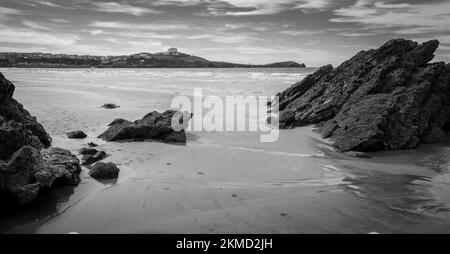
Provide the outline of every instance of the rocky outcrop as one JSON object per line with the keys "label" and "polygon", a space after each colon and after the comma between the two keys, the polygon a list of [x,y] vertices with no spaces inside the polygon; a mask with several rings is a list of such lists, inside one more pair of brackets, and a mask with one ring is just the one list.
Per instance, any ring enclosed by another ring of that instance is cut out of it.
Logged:
{"label": "rocky outcrop", "polygon": [[57,185],[61,186],[70,185],[77,185],[80,181],[79,175],[81,172],[80,163],[77,157],[67,150],[52,147],[52,148],[42,150],[41,154],[43,157],[44,161],[51,170],[52,174],[55,176],[55,180],[53,186]]}
{"label": "rocky outcrop", "polygon": [[[172,117],[178,112],[169,110],[163,113],[160,113],[155,111],[148,114],[141,119],[133,122],[123,119],[116,119],[110,125],[109,129],[99,136],[99,138],[109,141],[121,141],[119,140],[138,141],[148,139],[161,142],[170,143],[179,143],[186,144],[186,135],[184,129],[178,132],[173,130],[171,125]],[[181,122],[183,118],[180,117]]]}
{"label": "rocky outcrop", "polygon": [[85,165],[89,165],[104,159],[108,156],[105,151],[98,151],[94,154],[87,154],[83,155],[82,160],[82,164]]}
{"label": "rocky outcrop", "polygon": [[121,107],[117,105],[112,103],[108,103],[101,106],[106,109],[114,109],[119,108]]}
{"label": "rocky outcrop", "polygon": [[37,137],[42,145],[46,147],[50,146],[51,142],[51,138],[44,129],[42,125],[37,122],[36,118],[31,116],[28,111],[24,109],[22,105],[19,103],[12,97],[15,89],[14,85],[8,80],[0,72],[0,114],[1,118],[0,123],[2,130],[4,124],[10,124],[8,125],[18,124],[22,125],[21,129],[22,128],[32,136]]}
{"label": "rocky outcrop", "polygon": [[94,178],[97,179],[113,179],[118,178],[120,170],[114,163],[109,163],[97,162],[99,163],[95,164],[93,168],[89,171],[89,175]]}
{"label": "rocky outcrop", "polygon": [[74,131],[67,133],[67,137],[70,139],[83,139],[87,137],[87,135],[82,131]]}
{"label": "rocky outcrop", "polygon": [[57,186],[77,185],[80,181],[79,175],[81,171],[79,164],[79,160],[73,155],[69,151],[58,148],[51,148],[40,151],[30,146],[24,146],[15,153],[8,162],[0,161],[0,192],[1,196],[8,196],[13,203],[22,205],[27,204],[34,200],[38,195],[41,190]]}
{"label": "rocky outcrop", "polygon": [[87,145],[92,148],[92,147],[96,147],[99,145],[93,142],[89,142]]}
{"label": "rocky outcrop", "polygon": [[279,94],[280,128],[287,128],[316,124],[321,135],[334,141],[334,146],[340,151],[371,151],[415,148],[419,143],[434,143],[442,140],[446,131],[450,130],[450,65],[441,62],[430,63],[439,44],[435,39],[420,45],[412,41],[395,38],[376,50],[362,51],[335,69],[331,66],[322,67],[313,74]]}
{"label": "rocky outcrop", "polygon": [[58,148],[48,148],[51,144],[51,139],[42,126],[17,101],[13,99],[14,85],[0,73],[0,200],[2,207],[7,208],[18,204],[24,205],[34,201],[41,191],[59,185],[77,185],[80,181],[79,174],[81,170],[78,159],[68,151]]}

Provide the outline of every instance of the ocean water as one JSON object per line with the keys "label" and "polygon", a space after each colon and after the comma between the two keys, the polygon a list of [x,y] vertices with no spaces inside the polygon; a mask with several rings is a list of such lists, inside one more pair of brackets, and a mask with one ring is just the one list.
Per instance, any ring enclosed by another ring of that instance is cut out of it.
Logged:
{"label": "ocean water", "polygon": [[[107,160],[115,163],[122,169],[118,180],[99,182],[87,176],[88,168],[83,168],[81,185],[74,187],[58,188],[44,195],[40,201],[23,211],[0,218],[0,232],[17,233],[302,233],[450,233],[450,142],[437,145],[423,145],[413,150],[372,153],[370,158],[357,158],[335,152],[329,142],[313,131],[313,126],[281,131],[278,142],[260,143],[260,132],[217,132],[193,131],[188,133],[188,145],[180,146],[149,142],[127,143],[107,143],[96,138],[114,118],[137,119],[154,110],[162,111],[168,109],[173,98],[178,95],[193,96],[193,88],[202,88],[205,95],[229,96],[242,95],[273,95],[299,81],[315,69],[278,68],[274,69],[0,69],[2,73],[16,85],[15,97],[41,122],[53,138],[53,145],[71,150],[74,154],[88,142],[93,141],[109,154]],[[67,140],[65,132],[81,129],[89,135],[86,140]],[[100,105],[112,102],[121,106],[116,110],[104,110]]]}

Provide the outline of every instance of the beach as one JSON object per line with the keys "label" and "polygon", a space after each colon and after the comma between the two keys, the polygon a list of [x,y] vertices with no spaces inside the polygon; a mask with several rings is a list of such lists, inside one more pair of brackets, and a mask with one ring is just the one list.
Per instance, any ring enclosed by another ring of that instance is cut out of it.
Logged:
{"label": "beach", "polygon": [[[162,112],[170,108],[171,99],[178,95],[192,96],[193,88],[202,88],[207,95],[274,95],[300,80],[316,69],[281,68],[273,69],[37,69],[4,69],[0,71],[16,85],[15,98],[39,120],[53,139],[53,146],[64,148],[75,154],[89,142],[94,142],[110,155],[103,161],[116,163],[121,170],[119,178],[113,181],[96,181],[87,174],[89,168],[83,168],[80,185],[76,187],[62,187],[54,190],[26,211],[0,219],[0,231],[4,233],[271,233],[444,233],[450,230],[449,204],[450,200],[449,148],[444,145],[421,145],[418,149],[390,152],[369,153],[370,158],[359,158],[334,151],[328,140],[321,139],[312,126],[280,131],[279,141],[272,143],[260,143],[258,132],[189,132],[186,146],[149,142],[106,142],[96,138],[116,118],[135,120],[154,110]],[[66,132],[82,129],[89,137],[80,141],[67,139]],[[105,102],[120,105],[118,109],[108,110],[101,107]]]}

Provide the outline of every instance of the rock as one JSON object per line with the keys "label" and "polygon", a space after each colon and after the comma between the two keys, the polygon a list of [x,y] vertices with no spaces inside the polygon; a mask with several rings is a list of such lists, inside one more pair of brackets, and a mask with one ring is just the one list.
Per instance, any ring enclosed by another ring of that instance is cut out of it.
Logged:
{"label": "rock", "polygon": [[[46,167],[42,157],[37,149],[29,146],[24,146],[12,155],[11,159],[7,162],[0,163],[0,192],[8,194],[13,197],[15,202],[22,205],[29,203],[37,197],[39,190],[43,187],[50,187],[54,180],[51,170],[47,167]],[[38,177],[35,177],[36,173]]]}
{"label": "rock", "polygon": [[32,131],[23,126],[24,125],[13,120],[3,123],[0,127],[0,159],[6,159],[10,158],[12,154],[19,150],[21,147],[29,145],[39,149],[43,147],[43,146],[39,141],[37,137],[33,135]]}
{"label": "rock", "polygon": [[82,155],[94,155],[98,153],[98,150],[93,148],[83,148],[79,150],[79,153]]}
{"label": "rock", "polygon": [[97,144],[93,142],[89,142],[87,145],[90,147],[98,147],[98,145]]}
{"label": "rock", "polygon": [[87,135],[82,131],[75,131],[67,133],[67,137],[70,139],[83,139],[87,137]]}
{"label": "rock", "polygon": [[97,179],[113,179],[118,178],[118,177],[120,170],[114,163],[107,163],[97,162],[99,163],[95,164],[93,168],[89,171],[89,175],[94,178]]}
{"label": "rock", "polygon": [[0,73],[0,199],[2,207],[2,211],[12,208],[18,205],[25,205],[31,203],[38,197],[42,190],[51,188],[61,185],[77,185],[80,181],[79,175],[81,171],[78,159],[68,151],[58,148],[48,148],[51,143],[51,139],[42,126],[23,107],[23,106],[13,99],[14,85],[10,82]]}
{"label": "rock", "polygon": [[39,193],[43,189],[47,189],[51,187],[65,185],[77,185],[80,181],[79,175],[81,171],[78,159],[68,151],[58,148],[53,148],[45,149],[40,152],[35,148],[28,146],[24,146],[14,154],[8,162],[4,163],[0,163],[0,192],[6,193],[13,197],[16,203],[22,205],[27,204],[36,199]]}
{"label": "rock", "polygon": [[42,125],[37,122],[36,118],[30,115],[29,112],[24,109],[22,105],[12,98],[15,89],[13,84],[9,81],[0,73],[0,115],[1,119],[0,124],[2,125],[8,122],[12,121],[22,126],[21,128],[25,130],[30,132],[33,137],[34,135],[44,147],[49,147],[51,144],[51,139],[44,129]]}
{"label": "rock", "polygon": [[81,172],[80,162],[77,157],[70,152],[70,151],[59,148],[52,147],[52,148],[42,150],[41,153],[45,162],[50,168],[52,172],[55,177],[55,181],[52,186],[58,186],[77,185],[80,183],[80,179],[79,175]]}
{"label": "rock", "polygon": [[85,165],[89,165],[99,161],[102,160],[107,157],[107,155],[104,151],[100,151],[93,155],[91,155],[87,154],[82,157],[82,164]]}
{"label": "rock", "polygon": [[333,141],[336,148],[341,151],[362,151],[393,150],[414,148],[420,143],[438,142],[442,140],[444,132],[450,129],[450,65],[441,62],[430,63],[440,42],[433,40],[419,45],[415,42],[396,38],[375,50],[362,51],[335,69],[330,66],[323,67],[303,80],[279,94],[280,128],[290,128],[312,124],[316,124],[320,133]]}
{"label": "rock", "polygon": [[116,105],[117,104],[110,103],[108,103],[101,106],[106,109],[115,109],[121,107]]}
{"label": "rock", "polygon": [[122,124],[126,123],[128,124],[132,124],[132,122],[124,119],[118,118],[120,119],[116,119],[111,122],[108,126],[110,126]]}
{"label": "rock", "polygon": [[[186,135],[184,130],[177,132],[173,130],[171,125],[172,117],[178,112],[169,110],[163,113],[155,112],[157,111],[148,114],[141,119],[133,122],[123,119],[116,119],[110,125],[109,129],[99,136],[99,138],[109,141],[115,141],[126,140],[130,141],[150,139],[151,140],[168,143],[179,143],[186,144]],[[182,118],[180,120],[181,124],[183,124]]]}

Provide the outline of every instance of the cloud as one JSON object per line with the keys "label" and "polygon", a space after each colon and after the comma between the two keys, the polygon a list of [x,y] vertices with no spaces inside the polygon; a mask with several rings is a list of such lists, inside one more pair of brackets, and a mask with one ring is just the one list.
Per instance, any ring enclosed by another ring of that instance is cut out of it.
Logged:
{"label": "cloud", "polygon": [[202,0],[195,0],[191,1],[185,0],[160,0],[153,4],[156,5],[173,5],[180,6],[203,5],[205,6],[208,12],[206,13],[199,13],[196,15],[203,16],[209,15],[218,16],[243,16],[266,15],[271,15],[294,9],[298,9],[306,11],[313,10],[325,10],[334,5],[338,0],[269,0]]}
{"label": "cloud", "polygon": [[155,33],[148,31],[127,31],[123,32],[119,31],[109,32],[103,30],[97,29],[93,29],[89,30],[82,30],[89,33],[93,36],[104,35],[119,37],[142,39],[148,38],[155,39],[176,39],[182,37],[181,35],[177,34],[167,34]]}
{"label": "cloud", "polygon": [[139,24],[113,21],[109,22],[97,21],[90,24],[91,27],[104,28],[114,29],[135,30],[152,30],[157,31],[178,30],[185,30],[190,28],[187,25],[183,24],[153,24],[155,23],[149,24]]}
{"label": "cloud", "polygon": [[10,8],[2,7],[0,5],[0,20],[4,19],[8,19],[10,15],[20,15],[24,13],[20,10]]}
{"label": "cloud", "polygon": [[131,15],[137,16],[141,16],[145,14],[158,14],[162,12],[153,9],[141,7],[132,6],[128,4],[124,4],[113,2],[94,2],[93,4],[97,7],[97,11],[113,13],[125,13]]}
{"label": "cloud", "polygon": [[344,33],[339,33],[337,34],[342,36],[349,37],[355,37],[368,36],[372,36],[376,35],[375,33],[371,33],[357,32],[342,32]]}
{"label": "cloud", "polygon": [[284,30],[279,32],[278,33],[286,35],[295,36],[307,36],[312,35],[321,34],[325,31],[317,30]]}
{"label": "cloud", "polygon": [[56,23],[70,23],[70,21],[69,20],[61,19],[50,19],[51,22]]}
{"label": "cloud", "polygon": [[156,6],[167,5],[179,6],[180,7],[198,5],[200,4],[204,1],[200,0],[157,0],[159,1],[154,1],[152,4]]}
{"label": "cloud", "polygon": [[59,47],[64,47],[72,45],[76,43],[79,39],[77,36],[73,35],[62,34],[42,32],[37,31],[30,29],[21,29],[4,27],[0,31],[0,42],[4,43],[21,44],[43,45]]}
{"label": "cloud", "polygon": [[240,44],[258,41],[266,41],[265,39],[259,38],[251,34],[247,33],[242,33],[238,34],[234,33],[220,33],[218,34],[205,34],[193,35],[184,37],[185,39],[192,40],[206,40],[217,43],[228,44]]}
{"label": "cloud", "polygon": [[0,16],[1,14],[6,15],[17,15],[22,14],[22,11],[10,8],[1,7],[0,5]]}
{"label": "cloud", "polygon": [[353,5],[335,10],[334,13],[337,17],[330,19],[331,22],[344,23],[355,23],[364,25],[367,29],[377,29],[381,32],[389,31],[394,33],[403,35],[412,34],[439,33],[446,33],[450,32],[448,24],[450,24],[450,1],[433,2],[432,1],[414,4],[406,3],[389,3],[371,0],[359,0]]}
{"label": "cloud", "polygon": [[97,36],[98,35],[106,33],[102,30],[98,29],[94,29],[92,30],[82,30],[89,33],[93,36]]}
{"label": "cloud", "polygon": [[48,7],[56,8],[71,9],[72,7],[63,6],[50,1],[44,0],[30,0],[30,3],[25,3],[34,7],[36,6],[36,4],[42,5]]}
{"label": "cloud", "polygon": [[28,20],[24,20],[22,23],[26,26],[30,28],[41,30],[45,30],[47,31],[52,30],[49,27],[41,24],[39,24],[33,21]]}
{"label": "cloud", "polygon": [[100,55],[126,55],[141,52],[158,52],[169,47],[160,42],[154,41],[146,41],[138,42],[127,40],[121,40],[113,38],[103,40],[102,45],[83,44],[79,43],[72,45],[66,49],[65,49],[59,53],[77,54]]}

